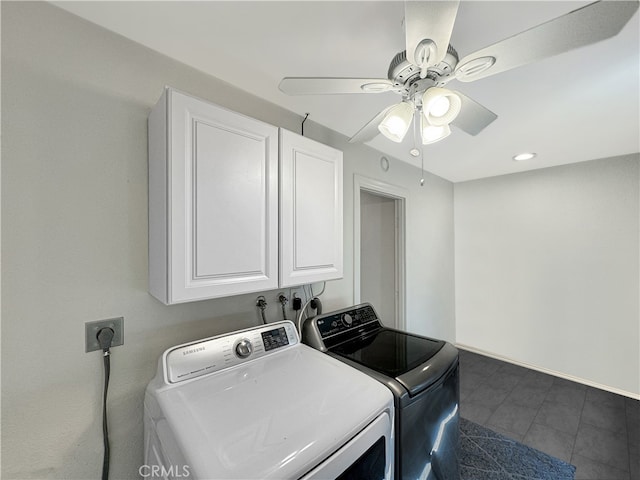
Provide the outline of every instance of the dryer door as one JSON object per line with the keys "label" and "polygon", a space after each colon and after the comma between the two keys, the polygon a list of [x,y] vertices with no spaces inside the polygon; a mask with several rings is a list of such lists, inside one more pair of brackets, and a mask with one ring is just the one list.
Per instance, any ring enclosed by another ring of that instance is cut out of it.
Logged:
{"label": "dryer door", "polygon": [[358,480],[366,478],[368,480],[391,480],[394,468],[393,433],[393,421],[388,412],[384,412],[379,416],[354,438],[300,480],[316,480],[330,478],[338,480]]}

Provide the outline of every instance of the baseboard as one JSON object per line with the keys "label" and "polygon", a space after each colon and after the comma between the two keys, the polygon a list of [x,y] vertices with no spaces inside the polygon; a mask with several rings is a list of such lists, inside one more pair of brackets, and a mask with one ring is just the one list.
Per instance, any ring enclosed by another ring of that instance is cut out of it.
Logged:
{"label": "baseboard", "polygon": [[519,366],[561,378],[620,395],[628,397],[633,399],[640,400],[640,394],[633,393],[613,387],[570,375],[560,372],[519,361],[467,345],[456,343],[455,345],[457,348],[489,357]]}

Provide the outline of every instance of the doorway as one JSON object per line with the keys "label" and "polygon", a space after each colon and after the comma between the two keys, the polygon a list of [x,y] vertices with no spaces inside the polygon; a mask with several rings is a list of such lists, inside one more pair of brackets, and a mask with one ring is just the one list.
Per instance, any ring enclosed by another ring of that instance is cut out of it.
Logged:
{"label": "doorway", "polygon": [[356,176],[354,187],[354,298],[356,304],[366,302],[371,303],[385,326],[401,329],[405,329],[405,297],[404,292],[405,284],[405,212],[406,190],[398,187],[362,177]]}

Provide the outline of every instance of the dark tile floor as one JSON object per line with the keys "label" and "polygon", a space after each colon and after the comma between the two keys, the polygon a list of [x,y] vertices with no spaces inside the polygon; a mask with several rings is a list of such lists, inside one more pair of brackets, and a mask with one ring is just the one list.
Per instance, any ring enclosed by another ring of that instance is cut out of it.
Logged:
{"label": "dark tile floor", "polygon": [[460,349],[460,416],[577,466],[575,480],[640,480],[640,401],[632,399],[507,363]]}
{"label": "dark tile floor", "polygon": [[509,438],[461,417],[460,422],[460,480],[574,480],[575,467],[561,460]]}

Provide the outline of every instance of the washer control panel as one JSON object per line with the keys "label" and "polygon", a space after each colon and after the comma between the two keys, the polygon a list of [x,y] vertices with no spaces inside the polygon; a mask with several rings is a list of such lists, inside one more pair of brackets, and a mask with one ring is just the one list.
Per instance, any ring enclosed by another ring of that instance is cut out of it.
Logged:
{"label": "washer control panel", "polygon": [[165,377],[166,383],[176,383],[225,369],[275,352],[298,344],[299,340],[297,332],[292,322],[288,321],[283,321],[209,338],[171,348],[164,353],[163,358]]}
{"label": "washer control panel", "polygon": [[371,304],[361,304],[361,305],[318,317],[314,322],[323,340],[324,339],[348,331],[351,329],[357,329],[363,325],[378,321],[377,315]]}

